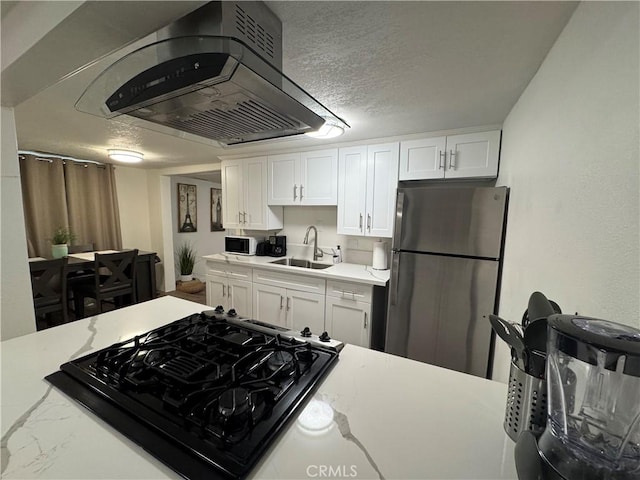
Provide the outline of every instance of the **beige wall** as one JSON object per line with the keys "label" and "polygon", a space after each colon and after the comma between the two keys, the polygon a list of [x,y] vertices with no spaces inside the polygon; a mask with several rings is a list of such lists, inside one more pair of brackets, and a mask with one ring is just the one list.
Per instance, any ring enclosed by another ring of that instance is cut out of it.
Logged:
{"label": "beige wall", "polygon": [[[506,119],[504,125],[499,184],[511,187],[500,310],[500,317],[514,321],[520,320],[532,292],[538,290],[559,303],[565,313],[579,313],[640,327],[639,188],[639,56],[639,4],[635,2],[583,2],[579,6],[534,78]],[[493,377],[506,382],[508,375],[508,351],[499,339]]]}
{"label": "beige wall", "polygon": [[117,191],[123,248],[136,248],[140,250],[152,251],[150,224],[150,199],[147,184],[147,173],[144,169],[117,166],[115,170],[116,187]]}

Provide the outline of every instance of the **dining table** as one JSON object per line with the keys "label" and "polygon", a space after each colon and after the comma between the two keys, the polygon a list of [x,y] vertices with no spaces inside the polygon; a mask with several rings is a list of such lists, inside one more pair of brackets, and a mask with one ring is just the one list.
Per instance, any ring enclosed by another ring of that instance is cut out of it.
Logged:
{"label": "dining table", "polygon": [[[136,266],[136,289],[137,301],[141,302],[153,299],[157,297],[156,279],[155,270],[155,264],[160,261],[155,252],[139,251]],[[72,274],[81,271],[87,271],[94,269],[95,253],[114,253],[125,250],[102,250],[97,251],[68,254],[67,274]],[[28,262],[36,262],[50,259],[53,257],[31,257]]]}

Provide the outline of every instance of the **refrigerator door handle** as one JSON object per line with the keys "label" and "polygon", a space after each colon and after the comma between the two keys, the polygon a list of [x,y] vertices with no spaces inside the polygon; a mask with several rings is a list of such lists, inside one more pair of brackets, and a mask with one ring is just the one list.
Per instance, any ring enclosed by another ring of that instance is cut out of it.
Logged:
{"label": "refrigerator door handle", "polygon": [[398,290],[399,262],[400,256],[400,252],[396,250],[392,250],[392,256],[391,279],[391,296],[390,301],[391,305],[397,305]]}
{"label": "refrigerator door handle", "polygon": [[394,232],[392,244],[392,250],[399,249],[402,236],[402,220],[404,204],[405,194],[403,191],[398,191],[397,194],[396,208],[395,219]]}

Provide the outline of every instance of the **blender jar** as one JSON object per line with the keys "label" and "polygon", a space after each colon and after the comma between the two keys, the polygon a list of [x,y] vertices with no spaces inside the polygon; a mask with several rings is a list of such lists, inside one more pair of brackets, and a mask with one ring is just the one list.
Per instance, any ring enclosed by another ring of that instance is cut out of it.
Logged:
{"label": "blender jar", "polygon": [[549,316],[547,377],[548,399],[548,416],[547,427],[539,442],[539,451],[558,474],[567,479],[640,479],[640,330],[604,320],[566,315]]}

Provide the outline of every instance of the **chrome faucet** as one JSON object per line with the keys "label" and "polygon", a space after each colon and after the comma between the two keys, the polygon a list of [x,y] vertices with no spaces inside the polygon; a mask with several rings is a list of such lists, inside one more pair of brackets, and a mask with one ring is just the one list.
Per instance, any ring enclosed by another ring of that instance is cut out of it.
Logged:
{"label": "chrome faucet", "polygon": [[314,233],[314,247],[313,260],[317,262],[318,259],[323,257],[323,251],[317,247],[317,239],[318,233],[316,227],[312,225],[308,227],[303,241],[303,244],[308,244],[309,231],[313,229]]}

